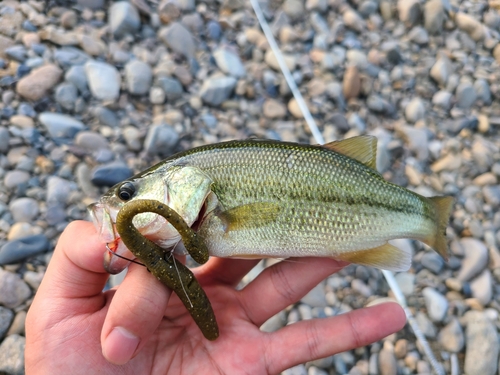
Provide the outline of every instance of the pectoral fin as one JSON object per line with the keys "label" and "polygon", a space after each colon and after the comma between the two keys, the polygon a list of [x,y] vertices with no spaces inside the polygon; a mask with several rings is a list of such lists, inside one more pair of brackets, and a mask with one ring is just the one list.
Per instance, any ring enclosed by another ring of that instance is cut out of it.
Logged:
{"label": "pectoral fin", "polygon": [[373,136],[364,135],[354,137],[339,141],[334,141],[321,146],[324,147],[352,158],[376,170],[377,139],[377,138]]}
{"label": "pectoral fin", "polygon": [[335,257],[338,259],[362,265],[370,266],[386,270],[397,272],[407,271],[411,265],[411,254],[403,251],[392,245],[387,243],[378,247],[369,249],[343,253]]}
{"label": "pectoral fin", "polygon": [[280,205],[276,203],[261,202],[238,206],[221,212],[216,215],[220,218],[223,223],[225,224],[225,232],[259,227],[267,225],[275,221],[278,217],[282,209]]}

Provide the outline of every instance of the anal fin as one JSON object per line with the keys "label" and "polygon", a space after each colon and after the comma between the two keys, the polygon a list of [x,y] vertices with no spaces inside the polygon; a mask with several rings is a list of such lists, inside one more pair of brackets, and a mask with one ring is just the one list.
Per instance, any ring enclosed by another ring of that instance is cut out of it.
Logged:
{"label": "anal fin", "polygon": [[362,265],[375,267],[381,269],[397,272],[407,271],[410,268],[412,259],[410,254],[388,243],[386,243],[378,247],[364,250],[354,251],[343,253],[335,257],[338,259]]}

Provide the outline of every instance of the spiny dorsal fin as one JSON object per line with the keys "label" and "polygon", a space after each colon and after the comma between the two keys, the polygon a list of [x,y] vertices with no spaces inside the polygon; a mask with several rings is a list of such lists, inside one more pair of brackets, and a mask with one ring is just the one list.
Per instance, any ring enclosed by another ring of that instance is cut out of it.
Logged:
{"label": "spiny dorsal fin", "polygon": [[376,170],[377,141],[376,137],[368,135],[362,135],[339,141],[334,141],[321,146],[352,158]]}
{"label": "spiny dorsal fin", "polygon": [[282,209],[280,205],[276,203],[264,202],[259,202],[255,203],[247,204],[235,207],[219,213],[217,215],[225,225],[225,232],[237,230],[260,227],[266,225],[275,221],[279,215]]}
{"label": "spiny dorsal fin", "polygon": [[375,267],[381,269],[397,272],[407,271],[411,265],[412,255],[388,243],[386,243],[378,247],[364,250],[361,250],[342,253],[334,258],[362,265]]}

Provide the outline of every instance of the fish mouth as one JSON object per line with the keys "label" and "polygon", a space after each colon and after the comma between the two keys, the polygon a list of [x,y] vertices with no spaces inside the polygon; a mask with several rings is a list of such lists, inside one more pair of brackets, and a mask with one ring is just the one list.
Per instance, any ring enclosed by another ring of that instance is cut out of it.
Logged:
{"label": "fish mouth", "polygon": [[124,245],[116,231],[116,227],[111,215],[104,205],[98,202],[88,205],[88,210],[93,223],[102,242],[106,243],[107,250],[104,255],[103,266],[106,272],[113,274],[118,274],[126,268],[135,257],[125,245]]}

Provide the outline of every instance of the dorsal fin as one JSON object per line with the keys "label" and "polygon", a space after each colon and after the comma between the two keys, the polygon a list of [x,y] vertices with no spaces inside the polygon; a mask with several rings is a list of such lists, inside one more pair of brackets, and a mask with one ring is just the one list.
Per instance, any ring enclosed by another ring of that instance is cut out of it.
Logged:
{"label": "dorsal fin", "polygon": [[371,168],[376,169],[377,141],[376,137],[368,135],[362,135],[339,141],[334,141],[321,146],[352,158],[362,163]]}

